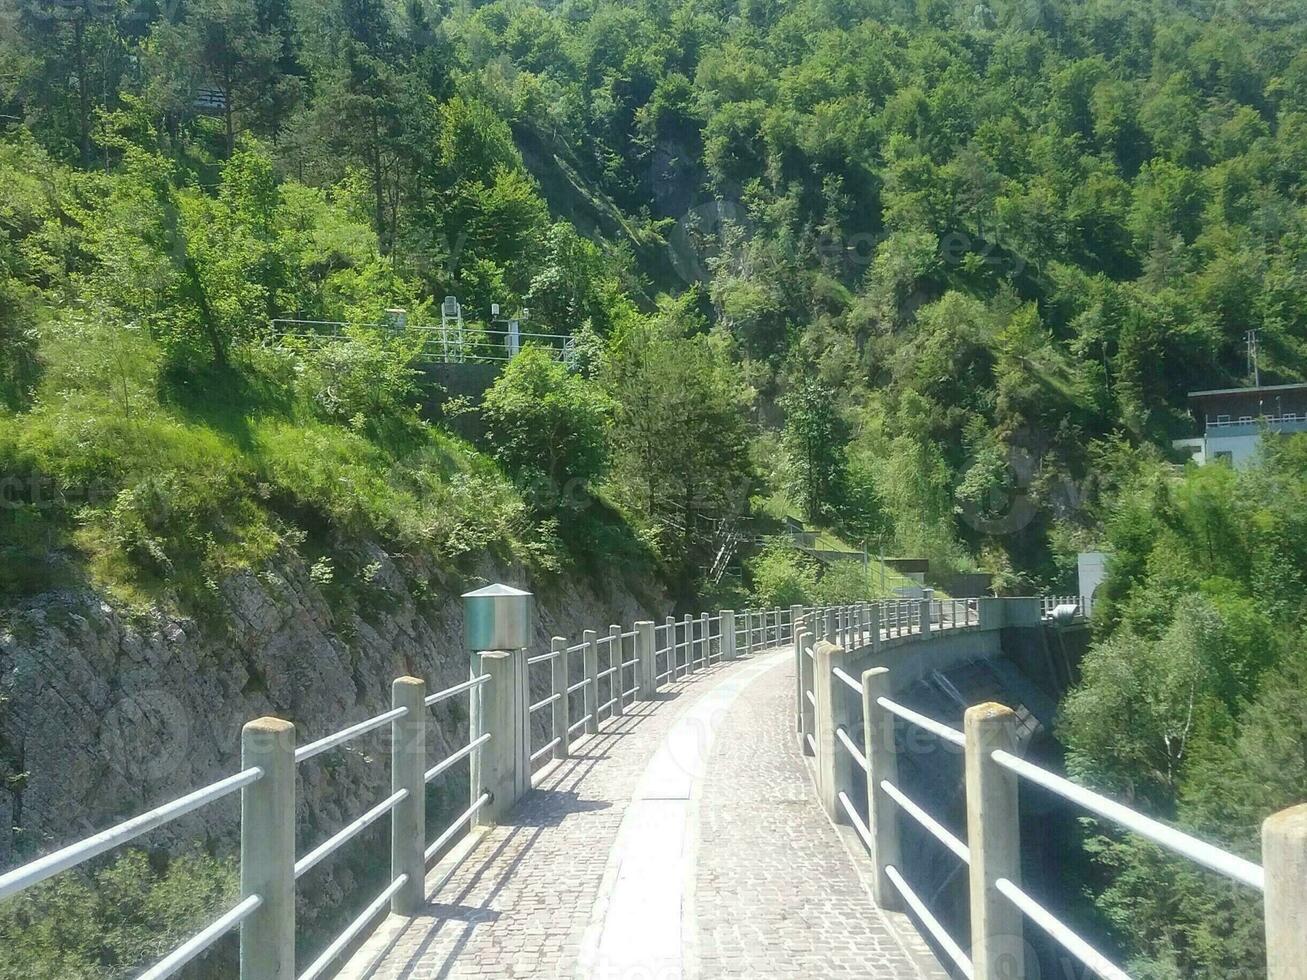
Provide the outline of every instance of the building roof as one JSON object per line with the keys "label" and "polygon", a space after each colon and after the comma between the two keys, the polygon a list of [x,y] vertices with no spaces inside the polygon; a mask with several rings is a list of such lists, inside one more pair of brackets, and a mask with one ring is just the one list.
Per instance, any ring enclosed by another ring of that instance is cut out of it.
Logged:
{"label": "building roof", "polygon": [[1283,393],[1291,391],[1300,391],[1307,392],[1307,383],[1296,383],[1279,385],[1196,391],[1189,392],[1187,396],[1191,398],[1209,396],[1242,395],[1249,395],[1263,393]]}

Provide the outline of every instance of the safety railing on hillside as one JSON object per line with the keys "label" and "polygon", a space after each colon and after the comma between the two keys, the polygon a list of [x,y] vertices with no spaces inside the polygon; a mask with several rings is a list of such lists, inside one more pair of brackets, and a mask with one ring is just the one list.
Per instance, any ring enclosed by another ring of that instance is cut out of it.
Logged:
{"label": "safety railing on hillside", "polygon": [[[798,625],[795,647],[800,693],[796,720],[803,752],[813,759],[817,792],[831,820],[850,825],[863,842],[873,866],[872,884],[878,904],[887,909],[909,908],[964,977],[986,979],[1026,975],[1022,919],[1029,919],[1079,962],[1099,976],[1118,980],[1127,974],[1022,887],[1019,794],[1021,781],[1032,783],[1089,813],[1243,885],[1264,893],[1268,948],[1268,975],[1273,980],[1297,977],[1307,957],[1307,931],[1301,927],[1307,904],[1307,804],[1270,817],[1263,827],[1263,865],[1259,865],[1138,812],[1020,757],[1017,713],[996,703],[968,708],[960,731],[894,701],[891,671],[876,665],[854,678],[846,668],[892,634],[902,611],[890,606],[873,611],[870,618],[887,617],[890,625],[881,633],[846,632],[839,616],[810,614]],[[967,837],[958,836],[903,790],[899,780],[895,724],[918,729],[963,750]],[[898,814],[915,822],[968,868],[970,903],[969,951],[943,925],[902,873]],[[918,619],[945,623],[959,611],[946,602],[939,620],[923,606]],[[1040,604],[1041,620],[1049,604]],[[963,624],[972,625],[969,609]],[[1056,599],[1052,608],[1069,604]]]}
{"label": "safety railing on hillside", "polygon": [[[169,822],[240,793],[240,900],[139,977],[154,980],[170,977],[235,929],[240,931],[240,976],[246,980],[312,980],[325,974],[388,908],[401,915],[415,915],[423,905],[427,867],[451,850],[475,822],[488,822],[487,811],[501,812],[530,787],[531,773],[553,759],[566,759],[577,738],[599,732],[604,721],[621,716],[634,701],[653,699],[663,684],[685,680],[704,668],[792,640],[790,614],[775,608],[668,618],[662,626],[640,621],[629,630],[613,624],[604,636],[587,629],[578,644],[556,636],[548,652],[524,656],[520,690],[474,660],[474,677],[428,696],[424,680],[407,676],[393,681],[391,709],[297,747],[295,725],[274,717],[254,720],[242,728],[242,770],[0,876],[0,901],[122,846]],[[388,883],[301,973],[295,973],[295,883],[383,819],[390,820],[391,872]],[[296,856],[295,823],[298,767],[369,734],[389,729],[389,738],[378,758],[389,764],[391,793],[304,853]],[[474,767],[470,805],[431,838],[426,831],[425,787],[465,760]],[[429,766],[427,755],[428,711],[459,696],[467,696],[472,728],[467,742]],[[484,752],[507,751],[507,729],[528,732],[514,787],[485,788],[492,776],[476,770]],[[515,710],[525,714],[524,723],[507,724]]]}

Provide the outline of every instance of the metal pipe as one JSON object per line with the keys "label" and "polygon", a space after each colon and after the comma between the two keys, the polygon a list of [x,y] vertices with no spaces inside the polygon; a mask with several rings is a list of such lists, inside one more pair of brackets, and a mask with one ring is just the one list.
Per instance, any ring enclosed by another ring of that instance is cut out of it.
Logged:
{"label": "metal pipe", "polygon": [[294,875],[297,880],[323,860],[329,856],[367,827],[391,811],[397,804],[408,796],[408,790],[400,790],[349,824],[298,860],[294,867]]}
{"label": "metal pipe", "polygon": [[0,876],[0,899],[4,899],[54,875],[128,842],[149,831],[237,791],[261,778],[264,770],[252,767],[135,817]]}
{"label": "metal pipe", "polygon": [[1046,909],[1007,878],[999,878],[995,884],[996,889],[1011,901],[1028,917],[1034,921],[1064,948],[1097,974],[1107,980],[1130,980],[1129,976],[1054,916]]}

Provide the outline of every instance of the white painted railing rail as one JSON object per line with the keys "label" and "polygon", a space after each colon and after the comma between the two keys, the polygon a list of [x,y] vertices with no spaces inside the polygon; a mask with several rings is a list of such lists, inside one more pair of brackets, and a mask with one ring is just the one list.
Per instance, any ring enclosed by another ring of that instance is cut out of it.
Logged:
{"label": "white painted railing rail", "polygon": [[[865,609],[804,609],[794,628],[799,744],[812,757],[818,794],[833,821],[850,824],[863,841],[874,864],[873,888],[883,908],[909,907],[962,974],[982,980],[1026,976],[1021,920],[1032,921],[1077,961],[1101,977],[1124,980],[1126,974],[1020,886],[1019,784],[1022,779],[1187,859],[1265,894],[1269,980],[1300,980],[1307,945],[1307,805],[1268,818],[1263,831],[1263,866],[1242,858],[1076,784],[1016,755],[1016,713],[995,703],[968,708],[963,732],[892,700],[889,670],[873,666],[856,679],[845,664],[878,653],[883,643],[903,636],[928,641],[931,628],[949,630],[1004,622],[987,600],[961,611],[949,599],[936,609],[925,599],[917,612],[894,600]],[[900,789],[897,777],[896,721],[922,730],[963,749],[968,841],[964,841]],[[902,875],[897,813],[910,817],[967,867],[970,878],[970,954],[947,931]],[[1057,607],[1084,608],[1076,597],[1057,597],[1021,608],[1020,617],[1038,614],[1032,625],[1046,620]],[[855,805],[853,771],[865,773],[866,795]],[[857,730],[865,735],[860,747],[849,734]]]}

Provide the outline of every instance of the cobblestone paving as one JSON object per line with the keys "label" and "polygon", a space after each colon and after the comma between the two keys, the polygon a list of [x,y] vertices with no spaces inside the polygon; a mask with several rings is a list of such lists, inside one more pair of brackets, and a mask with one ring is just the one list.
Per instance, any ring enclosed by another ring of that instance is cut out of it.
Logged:
{"label": "cobblestone paving", "polygon": [[[714,725],[719,731],[706,756],[706,773],[690,802],[677,811],[687,839],[668,860],[685,860],[684,952],[679,961],[618,970],[621,980],[673,980],[716,977],[919,977],[923,974],[887,919],[872,903],[839,836],[821,812],[792,737],[792,660],[785,654],[728,706]],[[344,980],[431,980],[435,978],[620,978],[591,965],[612,897],[619,831],[629,810],[626,838],[642,813],[632,805],[659,799],[642,779],[677,723],[732,675],[753,665],[718,665],[669,690],[659,702],[634,705],[546,775],[505,825],[488,830],[450,880],[432,894],[425,913],[409,921],[391,918],[339,975]]]}
{"label": "cobblestone paving", "polygon": [[763,675],[728,711],[713,743],[699,796],[697,873],[691,912],[698,926],[697,972],[703,978],[931,978],[947,976],[904,916],[882,912],[874,903],[839,831],[824,817],[794,732],[794,684],[792,663]]}
{"label": "cobblestone paving", "polygon": [[432,980],[436,978],[572,978],[618,830],[644,770],[665,735],[683,710],[725,673],[740,666],[732,663],[699,671],[683,683],[664,689],[663,700],[629,705],[621,718],[605,722],[601,732],[574,747],[573,756],[548,773],[505,823],[488,831],[451,879],[432,895],[424,913],[405,924],[378,959],[369,945],[346,966],[340,977],[382,980]]}

